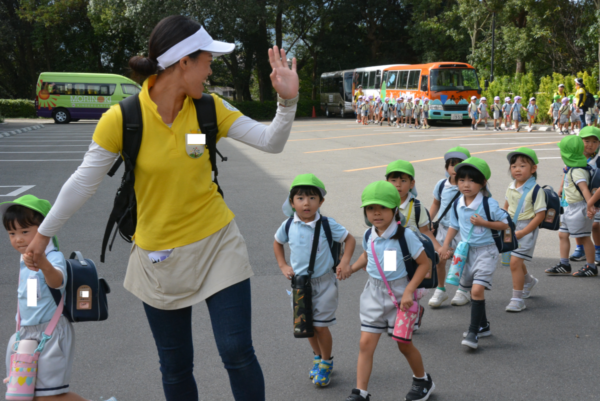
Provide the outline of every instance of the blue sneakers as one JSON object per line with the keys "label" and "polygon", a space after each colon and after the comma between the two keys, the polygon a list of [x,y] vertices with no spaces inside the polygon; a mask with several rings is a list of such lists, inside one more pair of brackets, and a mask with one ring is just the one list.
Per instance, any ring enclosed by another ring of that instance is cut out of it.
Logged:
{"label": "blue sneakers", "polygon": [[318,368],[318,372],[315,376],[313,380],[313,384],[319,387],[327,387],[330,383],[330,377],[332,373],[333,367],[333,358],[330,362],[322,360],[319,364]]}
{"label": "blue sneakers", "polygon": [[312,380],[313,380],[316,375],[318,374],[319,370],[319,365],[321,361],[321,356],[319,356],[315,355],[313,361],[313,366],[309,373],[309,379]]}
{"label": "blue sneakers", "polygon": [[576,247],[575,251],[573,253],[570,257],[569,259],[572,261],[582,261],[586,259],[584,249],[582,248]]}

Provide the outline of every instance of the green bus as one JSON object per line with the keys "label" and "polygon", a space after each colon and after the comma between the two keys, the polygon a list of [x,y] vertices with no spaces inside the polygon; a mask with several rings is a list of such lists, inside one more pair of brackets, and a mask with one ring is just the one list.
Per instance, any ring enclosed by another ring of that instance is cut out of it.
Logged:
{"label": "green bus", "polygon": [[68,73],[42,72],[39,77],[37,85],[35,105],[38,117],[53,118],[56,124],[64,124],[81,119],[97,119],[113,105],[130,96],[140,92],[141,88],[136,82],[123,76],[112,74],[88,73]]}

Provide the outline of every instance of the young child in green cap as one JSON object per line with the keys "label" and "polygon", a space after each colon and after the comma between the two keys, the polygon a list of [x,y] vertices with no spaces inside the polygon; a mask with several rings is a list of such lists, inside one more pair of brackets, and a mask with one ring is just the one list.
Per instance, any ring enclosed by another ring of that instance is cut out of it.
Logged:
{"label": "young child in green cap", "polygon": [[[462,240],[469,243],[469,249],[460,279],[459,286],[464,292],[471,290],[471,321],[467,332],[463,333],[463,339],[462,344],[473,349],[478,349],[478,338],[491,335],[490,324],[487,319],[485,307],[485,290],[491,290],[493,275],[498,264],[499,254],[491,230],[503,231],[509,227],[506,211],[500,209],[498,202],[491,198],[487,186],[491,173],[489,166],[484,160],[475,157],[471,157],[455,166],[458,182],[458,186],[462,196],[456,200],[450,213],[451,220],[449,229],[440,253],[450,256],[450,246],[455,236],[460,232]],[[489,211],[489,220],[485,211]]]}
{"label": "young child in green cap", "polygon": [[514,180],[507,189],[504,207],[515,223],[515,234],[519,244],[519,248],[511,252],[510,266],[513,284],[512,298],[505,309],[508,312],[520,312],[526,308],[523,298],[529,298],[531,291],[539,280],[533,277],[527,270],[525,262],[530,262],[532,259],[539,231],[539,226],[544,220],[547,208],[545,192],[538,187],[536,182],[538,158],[535,152],[531,149],[522,147],[510,152],[507,157],[509,162],[511,175]]}
{"label": "young child in green cap", "polygon": [[[31,195],[25,195],[13,201],[0,203],[0,215],[12,246],[21,256],[18,291],[18,306],[20,321],[20,330],[11,337],[7,348],[6,369],[10,372],[10,358],[17,350],[22,341],[33,340],[40,342],[57,310],[57,304],[50,289],[58,290],[64,297],[67,281],[67,274],[65,257],[58,249],[58,242],[55,237],[49,244],[44,255],[37,261],[37,268],[33,269],[26,267],[25,262],[33,264],[33,255],[25,251],[37,233],[38,228],[51,209],[50,202]],[[75,348],[75,335],[72,325],[64,316],[60,316],[49,340],[45,342],[38,360],[38,370],[35,385],[35,399],[40,401],[48,398],[69,401],[86,401],[82,397],[70,391],[69,387]],[[33,287],[37,289],[34,295],[28,293]],[[114,397],[106,401],[117,401]]]}
{"label": "young child in green cap", "polygon": [[[470,157],[470,153],[466,148],[460,147],[455,147],[448,150],[444,156],[445,162],[446,178],[439,181],[436,185],[433,191],[433,202],[430,208],[431,215],[436,217],[437,221],[433,223],[437,242],[440,246],[444,243],[450,224],[450,217],[449,213],[453,203],[460,195],[456,178],[455,166]],[[433,308],[438,308],[449,298],[447,294],[445,285],[446,275],[446,265],[449,258],[439,252],[439,248],[435,248],[438,252],[440,259],[437,266],[438,286],[429,301],[429,306]],[[459,288],[450,303],[455,306],[460,306],[468,304],[470,300],[469,293],[464,291]],[[460,233],[458,233],[450,245],[451,254],[460,240]]]}
{"label": "young child in green cap", "polygon": [[[381,336],[384,332],[405,333],[404,337],[393,337],[398,343],[398,348],[409,364],[413,373],[413,381],[411,389],[404,399],[410,401],[423,401],[429,398],[435,387],[430,375],[425,372],[421,355],[419,351],[412,342],[412,326],[410,316],[419,284],[431,269],[431,261],[427,256],[421,242],[413,231],[403,227],[401,223],[402,217],[398,210],[401,200],[399,193],[391,183],[384,181],[378,181],[367,186],[361,196],[364,218],[373,226],[365,232],[362,244],[364,251],[350,269],[353,274],[366,266],[368,279],[360,299],[361,338],[357,367],[357,384],[346,401],[370,401],[368,385],[372,370],[374,353]],[[409,282],[400,241],[404,240],[411,257],[415,260],[418,266]],[[404,313],[399,314],[397,307]]]}
{"label": "young child in green cap", "polygon": [[590,179],[590,170],[587,159],[584,155],[584,142],[579,136],[567,136],[560,141],[559,145],[562,159],[566,166],[562,191],[568,206],[564,209],[559,230],[560,248],[560,262],[555,266],[544,271],[550,275],[571,275],[571,267],[569,260],[570,243],[569,236],[574,237],[579,244],[583,246],[585,258],[588,263],[573,275],[577,277],[597,276],[598,272],[594,262],[594,246],[590,237],[594,220],[587,217],[587,203],[592,197],[588,186]]}
{"label": "young child in green cap", "polygon": [[[289,280],[293,280],[295,276],[307,275],[311,257],[312,245],[316,224],[320,219],[322,224],[319,235],[319,243],[314,265],[314,272],[311,277],[313,322],[315,336],[308,339],[314,353],[313,364],[308,376],[317,387],[329,386],[333,369],[332,338],[329,327],[336,323],[335,313],[338,305],[338,282],[333,270],[334,262],[325,231],[325,218],[318,212],[325,199],[326,191],[323,183],[314,174],[303,174],[297,176],[292,183],[289,195],[284,204],[283,211],[290,218],[283,222],[275,234],[274,253],[282,273]],[[345,243],[345,252],[337,268],[337,278],[343,278],[351,274],[349,265],[355,246],[355,239],[344,227],[331,218],[327,219],[333,241]],[[284,247],[285,242],[290,246],[290,265],[286,261]]]}
{"label": "young child in green cap", "polygon": [[[392,183],[398,191],[401,198],[401,203],[399,207],[400,212],[406,217],[406,223],[404,226],[422,233],[430,238],[434,246],[434,249],[439,249],[440,245],[433,234],[430,229],[430,220],[428,211],[417,198],[416,182],[414,181],[415,171],[413,166],[410,162],[403,160],[398,160],[388,165],[386,171],[386,181]],[[415,324],[414,331],[417,331],[421,326],[424,309],[421,305],[419,308],[419,315]]]}

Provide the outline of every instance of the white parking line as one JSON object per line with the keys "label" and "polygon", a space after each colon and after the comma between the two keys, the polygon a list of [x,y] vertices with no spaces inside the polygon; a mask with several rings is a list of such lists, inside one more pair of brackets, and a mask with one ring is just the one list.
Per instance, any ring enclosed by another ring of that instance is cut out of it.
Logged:
{"label": "white parking line", "polygon": [[[556,148],[552,148],[540,149],[536,148],[535,151],[560,151],[560,150],[557,146]],[[515,150],[513,149],[508,150],[504,149],[505,150],[498,150],[498,152],[512,152]]]}
{"label": "white parking line", "polygon": [[19,188],[7,194],[0,194],[0,196],[16,196],[34,187],[35,185],[12,185],[7,186],[0,186],[0,188]]}
{"label": "white parking line", "polygon": [[[460,146],[477,146],[496,145],[516,144],[522,144],[522,142],[514,142],[510,143],[482,143],[464,144],[460,144]],[[529,143],[545,143],[548,141],[526,141]]]}

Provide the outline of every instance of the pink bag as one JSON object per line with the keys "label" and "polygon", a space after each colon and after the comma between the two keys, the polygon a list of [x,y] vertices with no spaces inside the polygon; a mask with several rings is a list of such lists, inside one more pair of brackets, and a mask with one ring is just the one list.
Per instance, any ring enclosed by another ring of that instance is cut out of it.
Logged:
{"label": "pink bag", "polygon": [[396,341],[404,343],[410,343],[412,339],[414,325],[418,317],[419,305],[417,301],[421,298],[426,291],[419,289],[415,291],[413,305],[405,312],[400,309],[400,306],[396,298],[391,289],[379,262],[375,249],[373,241],[371,241],[371,248],[374,260],[384,283],[385,283],[388,292],[397,310],[396,322],[393,331],[392,338]]}
{"label": "pink bag", "polygon": [[[7,385],[6,400],[13,401],[29,401],[33,400],[35,393],[35,389],[38,367],[38,361],[40,353],[42,352],[47,341],[51,339],[53,331],[55,329],[62,314],[64,303],[64,295],[43,335],[42,340],[37,348],[32,355],[15,353],[10,358],[10,366],[9,377],[3,380]],[[18,306],[17,317],[17,328],[16,341],[14,346],[15,352],[21,339],[20,336],[20,325],[21,321],[19,308]]]}

